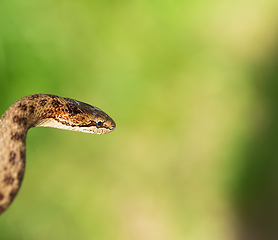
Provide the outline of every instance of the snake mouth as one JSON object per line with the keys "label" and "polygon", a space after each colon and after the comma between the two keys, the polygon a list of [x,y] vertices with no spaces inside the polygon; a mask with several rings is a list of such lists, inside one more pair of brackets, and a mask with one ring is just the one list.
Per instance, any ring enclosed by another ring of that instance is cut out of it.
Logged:
{"label": "snake mouth", "polygon": [[115,122],[111,119],[110,121],[106,121],[104,122],[100,120],[98,121],[92,121],[88,124],[85,124],[73,125],[73,127],[78,127],[85,128],[96,127],[98,129],[106,129],[112,131],[114,130],[116,126]]}
{"label": "snake mouth", "polygon": [[114,130],[116,128],[116,124],[112,119],[112,121],[110,125],[110,130]]}

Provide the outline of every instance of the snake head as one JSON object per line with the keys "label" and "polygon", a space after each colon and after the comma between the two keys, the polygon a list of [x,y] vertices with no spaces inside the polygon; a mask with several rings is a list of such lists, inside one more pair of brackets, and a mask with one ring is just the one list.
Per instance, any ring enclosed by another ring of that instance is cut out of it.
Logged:
{"label": "snake head", "polygon": [[112,118],[108,116],[105,112],[98,108],[82,102],[76,100],[65,98],[68,102],[66,105],[67,107],[68,116],[69,124],[74,127],[76,127],[79,129],[77,131],[92,133],[97,134],[104,134],[112,131],[115,129],[116,125]]}
{"label": "snake head", "polygon": [[108,116],[105,112],[98,108],[82,102],[73,99],[67,98],[62,98],[55,96],[53,100],[52,99],[52,104],[46,105],[45,108],[44,114],[40,120],[35,126],[45,126],[76,131],[89,133],[96,134],[105,134],[110,132],[115,129],[116,125],[112,118]]}

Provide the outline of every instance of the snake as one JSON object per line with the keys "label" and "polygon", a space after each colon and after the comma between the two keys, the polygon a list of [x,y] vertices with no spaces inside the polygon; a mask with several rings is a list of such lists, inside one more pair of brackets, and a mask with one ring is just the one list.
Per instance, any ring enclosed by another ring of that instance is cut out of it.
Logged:
{"label": "snake", "polygon": [[105,112],[98,108],[82,102],[69,98],[65,98],[50,94],[36,94],[23,97],[10,106],[6,112],[2,116],[0,120],[0,215],[8,208],[17,194],[21,186],[25,170],[26,148],[26,139],[27,131],[33,127],[50,127],[75,131],[96,134],[105,134],[114,130],[116,125],[112,118],[108,116]]}

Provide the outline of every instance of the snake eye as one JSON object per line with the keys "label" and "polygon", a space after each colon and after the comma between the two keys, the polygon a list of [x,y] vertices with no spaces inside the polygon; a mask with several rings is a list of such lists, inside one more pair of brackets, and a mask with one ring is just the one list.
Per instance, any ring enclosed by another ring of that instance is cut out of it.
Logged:
{"label": "snake eye", "polygon": [[97,126],[100,127],[102,126],[102,122],[100,120],[98,123],[97,121]]}

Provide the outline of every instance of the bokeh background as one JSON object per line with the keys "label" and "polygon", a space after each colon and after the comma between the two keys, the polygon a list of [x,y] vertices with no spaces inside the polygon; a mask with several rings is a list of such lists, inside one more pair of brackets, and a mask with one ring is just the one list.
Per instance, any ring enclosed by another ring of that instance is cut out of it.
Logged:
{"label": "bokeh background", "polygon": [[224,0],[187,0],[134,1],[39,0],[2,0],[0,7],[0,108],[1,115],[15,100],[26,95],[38,93],[49,93],[80,100],[99,107],[108,113],[117,123],[116,131],[107,135],[99,136],[46,128],[30,129],[27,139],[27,166],[22,188],[12,205],[0,218],[0,239],[7,240],[70,239],[125,240],[252,240],[278,239],[278,4],[277,0]]}

